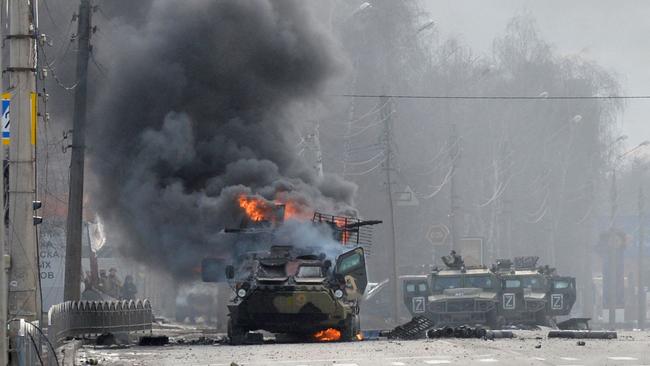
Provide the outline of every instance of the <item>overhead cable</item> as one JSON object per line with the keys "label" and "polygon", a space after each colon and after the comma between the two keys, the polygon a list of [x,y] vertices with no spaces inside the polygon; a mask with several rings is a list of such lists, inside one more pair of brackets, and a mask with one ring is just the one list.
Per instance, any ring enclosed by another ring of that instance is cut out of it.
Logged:
{"label": "overhead cable", "polygon": [[621,95],[589,96],[580,96],[576,95],[570,96],[545,96],[541,95],[535,96],[510,96],[502,95],[492,96],[470,95],[438,96],[440,95],[409,95],[405,94],[399,95],[365,94],[330,94],[331,97],[360,98],[376,98],[385,97],[399,99],[428,99],[451,100],[459,99],[460,100],[550,100],[600,100],[615,99],[620,100],[639,99],[650,100],[650,95]]}

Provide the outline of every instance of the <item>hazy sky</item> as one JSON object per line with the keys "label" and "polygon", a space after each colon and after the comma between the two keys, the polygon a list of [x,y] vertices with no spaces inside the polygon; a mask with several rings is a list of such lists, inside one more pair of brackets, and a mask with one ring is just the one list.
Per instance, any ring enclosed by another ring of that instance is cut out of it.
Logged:
{"label": "hazy sky", "polygon": [[[622,86],[624,95],[650,95],[650,0],[421,0],[438,25],[443,36],[455,35],[463,40],[479,54],[490,54],[493,39],[503,33],[509,19],[513,16],[528,13],[536,19],[543,38],[554,45],[557,53],[571,55],[579,54],[585,58],[596,62],[617,76]],[[644,140],[650,140],[650,100],[632,100],[627,102],[625,114],[621,118],[622,133],[629,136],[628,146],[632,147]]]}

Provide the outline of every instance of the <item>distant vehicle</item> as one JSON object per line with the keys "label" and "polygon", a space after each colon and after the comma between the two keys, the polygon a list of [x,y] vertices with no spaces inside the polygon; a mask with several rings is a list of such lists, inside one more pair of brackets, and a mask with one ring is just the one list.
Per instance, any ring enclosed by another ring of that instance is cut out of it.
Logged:
{"label": "distant vehicle", "polygon": [[555,269],[547,267],[537,267],[538,257],[517,257],[514,263],[510,260],[499,260],[496,266],[488,267],[466,267],[461,257],[452,251],[451,255],[442,258],[448,268],[442,269],[434,269],[429,276],[403,276],[403,285],[404,301],[412,316],[425,316],[434,322],[436,326],[485,325],[496,330],[506,325],[538,325],[555,326],[555,317],[569,314],[576,300],[575,278],[557,275]]}
{"label": "distant vehicle", "polygon": [[[225,266],[226,280],[232,285],[234,294],[229,304],[228,336],[231,344],[240,344],[246,342],[249,331],[264,330],[273,333],[286,334],[293,338],[329,341],[339,340],[348,341],[356,339],[360,335],[359,304],[368,283],[364,248],[360,244],[358,237],[360,228],[380,223],[376,221],[361,221],[354,218],[324,215],[316,212],[312,221],[306,225],[325,226],[330,228],[334,239],[342,243],[336,256],[326,254],[326,250],[317,243],[305,243],[298,248],[291,245],[281,245],[282,239],[276,235],[282,221],[271,225],[251,225],[235,231],[243,244],[254,244],[255,250],[242,251],[235,265]],[[207,282],[219,282],[224,268],[223,261],[207,258],[202,263],[202,279]]]}
{"label": "distant vehicle", "polygon": [[451,257],[445,257],[447,269],[434,269],[429,276],[414,276],[403,280],[405,304],[413,316],[425,316],[430,319],[438,326],[477,325],[485,325],[495,328],[500,328],[503,323],[503,318],[498,315],[498,295],[500,288],[500,281],[494,272],[485,267],[465,267],[461,257],[452,252]]}
{"label": "distant vehicle", "polygon": [[499,260],[497,264],[497,272],[502,282],[500,312],[503,316],[507,324],[518,324],[556,326],[555,317],[569,314],[576,300],[575,277],[558,276],[554,268],[544,267],[537,267],[538,257],[517,257],[514,263],[509,260]]}

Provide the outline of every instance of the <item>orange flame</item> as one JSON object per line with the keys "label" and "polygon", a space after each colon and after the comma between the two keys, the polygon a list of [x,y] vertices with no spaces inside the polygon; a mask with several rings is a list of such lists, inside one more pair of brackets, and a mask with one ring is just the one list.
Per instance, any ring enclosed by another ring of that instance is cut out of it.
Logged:
{"label": "orange flame", "polygon": [[284,219],[287,220],[291,219],[296,220],[309,220],[313,214],[307,213],[308,210],[300,204],[296,202],[290,201],[292,200],[288,200],[280,203],[285,204]]}
{"label": "orange flame", "polygon": [[268,206],[267,202],[263,199],[258,197],[250,197],[242,195],[238,199],[239,204],[242,209],[244,209],[247,215],[251,220],[256,221],[260,221],[264,220],[266,211],[268,211]]}
{"label": "orange flame", "polygon": [[268,201],[262,197],[241,195],[238,198],[239,205],[250,219],[257,222],[265,220],[269,220],[274,221],[278,219],[275,215],[275,205],[284,205],[284,217],[280,219],[288,220],[290,219],[304,221],[311,219],[313,212],[305,204],[295,200],[289,199],[283,194],[279,194],[274,201]]}
{"label": "orange flame", "polygon": [[337,341],[341,339],[341,333],[338,329],[329,328],[328,329],[317,332],[313,335],[314,339],[318,341],[325,342],[333,341]]}
{"label": "orange flame", "polygon": [[340,220],[335,220],[336,226],[341,229],[341,243],[345,245],[349,242],[351,234],[349,230],[346,226],[348,224],[347,220],[342,220],[338,219]]}

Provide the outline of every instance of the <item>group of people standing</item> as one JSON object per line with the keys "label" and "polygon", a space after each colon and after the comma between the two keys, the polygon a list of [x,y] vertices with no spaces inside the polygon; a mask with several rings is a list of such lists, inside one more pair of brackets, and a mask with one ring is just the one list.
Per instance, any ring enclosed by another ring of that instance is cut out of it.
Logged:
{"label": "group of people standing", "polygon": [[105,269],[99,270],[99,277],[97,280],[93,280],[93,276],[88,272],[84,280],[84,294],[89,291],[98,292],[102,293],[116,299],[125,300],[133,300],[136,298],[137,288],[131,275],[127,275],[122,283],[117,274],[117,270],[114,268],[109,268],[108,275]]}

